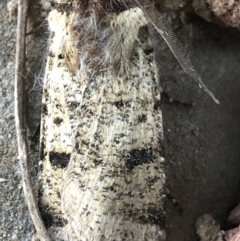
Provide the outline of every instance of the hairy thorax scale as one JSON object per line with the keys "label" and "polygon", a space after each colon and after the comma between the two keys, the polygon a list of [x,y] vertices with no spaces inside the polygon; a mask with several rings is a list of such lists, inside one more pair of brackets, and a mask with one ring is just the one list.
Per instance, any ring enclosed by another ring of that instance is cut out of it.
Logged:
{"label": "hairy thorax scale", "polygon": [[51,32],[49,54],[45,76],[43,95],[43,106],[41,132],[41,155],[39,180],[41,185],[39,196],[39,205],[51,236],[53,240],[120,241],[156,241],[165,239],[165,231],[164,192],[165,176],[163,152],[162,118],[160,106],[160,91],[152,46],[147,29],[147,21],[142,11],[127,1],[89,1],[61,2],[56,9],[51,12],[48,19]]}

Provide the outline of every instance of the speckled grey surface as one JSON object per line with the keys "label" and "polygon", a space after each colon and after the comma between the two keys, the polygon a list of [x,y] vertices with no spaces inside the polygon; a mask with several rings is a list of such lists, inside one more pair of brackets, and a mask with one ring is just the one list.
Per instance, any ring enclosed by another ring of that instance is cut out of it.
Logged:
{"label": "speckled grey surface", "polygon": [[[14,73],[16,20],[10,18],[7,8],[7,0],[2,0],[0,3],[0,53],[1,51],[0,60],[0,240],[8,241],[27,241],[31,239],[34,229],[28,213],[27,207],[25,203],[21,182],[21,174],[17,158],[17,145],[15,133],[14,112]],[[34,34],[28,37],[27,76],[27,81],[29,86],[28,91],[29,111],[30,135],[38,125],[40,116],[41,97],[40,94],[40,82],[36,83],[35,75],[39,74],[43,59],[42,54],[44,51],[44,39],[43,35]],[[35,145],[36,153],[33,152],[36,156],[32,158],[33,164],[37,162],[37,157],[38,151]],[[31,89],[32,85],[35,88]]]}
{"label": "speckled grey surface", "polygon": [[[240,73],[239,69],[240,57],[240,34],[237,30],[225,29],[199,19],[193,19],[184,25],[179,20],[174,20],[175,31],[185,45],[189,48],[191,57],[196,68],[201,74],[205,83],[220,101],[222,105],[217,105],[185,75],[159,35],[155,33],[154,38],[161,77],[160,80],[164,90],[174,98],[186,102],[195,102],[195,106],[189,107],[178,105],[162,104],[165,134],[165,155],[168,162],[168,186],[169,192],[178,202],[180,206],[177,208],[169,201],[167,205],[168,215],[168,241],[197,241],[194,224],[197,218],[205,213],[210,213],[223,225],[229,210],[238,202],[240,159],[240,96],[239,92],[240,86]],[[0,3],[0,49],[1,53],[0,60],[0,185],[1,194],[0,199],[0,240],[13,240],[26,241],[31,240],[33,229],[24,200],[20,180],[20,173],[17,160],[13,106],[15,33],[16,23],[9,18],[6,7],[7,1],[3,0]],[[29,72],[30,85],[34,83],[33,76],[39,74],[42,62],[42,54],[46,45],[46,39],[34,35],[33,40],[28,42],[28,47],[31,54],[28,58],[28,63],[32,63]],[[29,97],[31,110],[30,115],[31,130],[37,127],[39,119],[39,109],[40,103],[39,92],[36,87]]]}
{"label": "speckled grey surface", "polygon": [[0,179],[1,177],[0,188],[1,192],[0,199],[0,240],[29,240],[33,229],[24,200],[22,189],[20,181],[21,177],[17,159],[17,146],[15,133],[14,114],[14,105],[13,98],[14,85],[15,39],[15,22],[10,20],[6,7],[6,1],[0,1],[0,17],[1,21],[0,28],[0,34],[1,38],[0,43],[0,50],[1,54],[0,59],[0,133],[0,153],[1,157],[0,162]]}

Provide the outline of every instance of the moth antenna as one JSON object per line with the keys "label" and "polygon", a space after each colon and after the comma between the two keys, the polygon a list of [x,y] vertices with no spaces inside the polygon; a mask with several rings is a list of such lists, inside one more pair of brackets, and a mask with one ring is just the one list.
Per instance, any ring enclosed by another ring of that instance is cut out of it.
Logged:
{"label": "moth antenna", "polygon": [[136,2],[143,11],[152,24],[165,41],[176,58],[184,71],[185,72],[192,77],[207,94],[213,99],[216,104],[220,104],[220,103],[214,95],[206,86],[203,82],[200,75],[198,73],[194,68],[188,56],[187,55],[186,51],[176,35],[170,26],[169,27],[160,14],[156,9],[153,2],[150,0],[136,0]]}

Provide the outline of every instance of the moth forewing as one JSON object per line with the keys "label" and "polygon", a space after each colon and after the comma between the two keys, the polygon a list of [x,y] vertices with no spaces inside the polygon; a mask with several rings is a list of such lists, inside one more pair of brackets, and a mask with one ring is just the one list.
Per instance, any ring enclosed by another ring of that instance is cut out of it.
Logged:
{"label": "moth forewing", "polygon": [[52,239],[55,240],[69,240],[66,234],[59,226],[59,224],[64,225],[62,217],[61,202],[62,184],[66,170],[65,169],[69,161],[72,148],[72,132],[65,97],[66,90],[65,85],[66,80],[71,81],[72,76],[66,68],[65,61],[61,57],[66,39],[66,26],[67,16],[55,10],[49,14],[48,20],[51,31],[49,42],[49,50],[44,81],[42,104],[41,129],[41,148],[39,168],[39,180],[40,184],[39,197],[39,206],[44,220]]}
{"label": "moth forewing", "polygon": [[[54,240],[87,240],[91,241],[110,240],[152,241],[165,240],[165,227],[164,192],[165,178],[164,159],[162,155],[163,144],[162,117],[160,106],[160,91],[152,45],[148,35],[146,18],[140,8],[130,8],[121,12],[106,12],[110,9],[104,9],[103,15],[92,12],[85,14],[80,11],[68,10],[68,12],[53,10],[49,18],[52,35],[43,95],[44,110],[42,116],[42,127],[41,134],[42,150],[40,203],[52,218],[50,230]],[[58,223],[63,220],[61,229]],[[76,58],[72,62],[69,58]]]}

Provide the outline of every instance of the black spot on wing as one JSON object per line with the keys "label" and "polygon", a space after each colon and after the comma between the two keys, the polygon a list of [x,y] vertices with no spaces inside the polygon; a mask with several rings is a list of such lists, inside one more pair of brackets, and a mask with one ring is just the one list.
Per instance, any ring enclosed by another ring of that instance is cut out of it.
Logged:
{"label": "black spot on wing", "polygon": [[146,55],[152,54],[153,52],[153,48],[147,48],[149,49],[145,49],[144,52]]}
{"label": "black spot on wing", "polygon": [[120,108],[124,106],[124,104],[122,100],[114,102],[114,105],[118,108]]}
{"label": "black spot on wing", "polygon": [[43,140],[40,146],[40,160],[43,160],[44,156],[44,153],[45,145]]}
{"label": "black spot on wing", "polygon": [[156,225],[160,227],[165,228],[166,224],[166,217],[165,212],[161,209],[159,210],[155,208],[151,207],[149,207],[146,215],[142,216],[139,217],[140,222],[146,224],[144,223],[149,224]]}
{"label": "black spot on wing", "polygon": [[43,170],[43,163],[39,164],[39,165],[38,169],[39,167],[39,172],[42,172]]}
{"label": "black spot on wing", "polygon": [[74,111],[79,105],[79,103],[75,101],[71,102],[66,103],[68,104],[68,107],[70,111]]}
{"label": "black spot on wing", "polygon": [[155,158],[155,157],[153,154],[152,148],[148,148],[150,149],[134,149],[129,152],[124,159],[126,168],[130,172],[137,166],[153,162]]}
{"label": "black spot on wing", "polygon": [[40,205],[39,207],[40,211],[42,218],[42,219],[44,223],[46,228],[48,228],[52,226],[53,224],[53,218],[51,214],[47,212],[48,211],[43,208],[42,209]]}
{"label": "black spot on wing", "polygon": [[41,215],[46,228],[50,228],[51,226],[58,227],[64,227],[68,222],[68,221],[60,217],[55,217],[51,214],[49,213],[48,208],[43,208],[40,203],[39,206],[40,213]]}
{"label": "black spot on wing", "polygon": [[46,104],[42,104],[42,114],[47,115],[48,115],[48,109]]}
{"label": "black spot on wing", "polygon": [[138,122],[146,122],[147,118],[147,116],[143,114],[141,115],[139,115],[138,118]]}
{"label": "black spot on wing", "polygon": [[56,118],[55,118],[53,122],[54,122],[54,125],[55,123],[58,127],[61,123],[62,121],[63,123],[63,119],[58,117]]}
{"label": "black spot on wing", "polygon": [[154,103],[154,110],[162,109],[161,108],[161,102],[162,101],[158,100]]}
{"label": "black spot on wing", "polygon": [[49,160],[52,166],[56,166],[63,169],[63,168],[67,167],[68,164],[70,160],[70,154],[54,152],[50,152],[49,155]]}
{"label": "black spot on wing", "polygon": [[58,57],[58,59],[64,59],[64,55],[63,54],[59,54]]}

